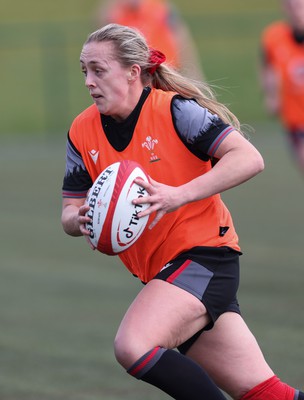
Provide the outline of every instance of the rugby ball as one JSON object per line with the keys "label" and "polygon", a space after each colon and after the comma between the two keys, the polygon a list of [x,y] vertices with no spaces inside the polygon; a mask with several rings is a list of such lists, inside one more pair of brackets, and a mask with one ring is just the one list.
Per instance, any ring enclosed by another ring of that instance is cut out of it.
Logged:
{"label": "rugby ball", "polygon": [[149,207],[149,204],[137,205],[132,204],[132,199],[149,195],[145,189],[134,182],[137,177],[149,183],[149,177],[138,163],[134,161],[124,160],[110,165],[100,173],[88,193],[86,201],[90,208],[86,215],[91,218],[91,222],[86,224],[86,228],[90,231],[89,239],[95,248],[101,252],[108,255],[116,255],[126,250],[136,242],[143,232],[148,222],[149,216],[139,218],[138,213]]}

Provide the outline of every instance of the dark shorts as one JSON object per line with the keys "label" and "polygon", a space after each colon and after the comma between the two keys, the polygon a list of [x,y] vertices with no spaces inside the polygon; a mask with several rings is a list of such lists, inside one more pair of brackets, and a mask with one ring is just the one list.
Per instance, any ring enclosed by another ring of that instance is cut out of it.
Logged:
{"label": "dark shorts", "polygon": [[181,288],[192,294],[200,300],[204,305],[211,319],[210,323],[203,329],[179,347],[180,352],[185,353],[201,333],[202,331],[211,329],[220,315],[228,311],[236,312],[240,314],[240,310],[237,298],[237,292],[239,284],[239,259],[240,253],[228,247],[195,247],[188,251],[181,254],[177,257],[166,264],[163,268],[154,278],[163,280]]}
{"label": "dark shorts", "polygon": [[290,141],[293,147],[297,147],[304,143],[304,130],[291,130],[290,132],[289,130],[289,135]]}

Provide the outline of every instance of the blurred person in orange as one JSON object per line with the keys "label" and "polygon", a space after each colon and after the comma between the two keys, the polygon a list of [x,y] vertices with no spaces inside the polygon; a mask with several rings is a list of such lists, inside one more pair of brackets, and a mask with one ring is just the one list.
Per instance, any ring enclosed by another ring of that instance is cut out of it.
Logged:
{"label": "blurred person in orange", "polygon": [[166,63],[179,70],[184,74],[193,79],[200,81],[204,79],[204,74],[200,62],[200,58],[195,44],[190,31],[175,7],[166,0],[112,0],[103,3],[97,11],[97,18],[96,23],[99,27],[109,23],[115,23],[136,28],[145,36],[150,47],[158,49],[166,55]]}
{"label": "blurred person in orange", "polygon": [[261,37],[262,53],[262,59],[260,73],[261,83],[264,95],[265,105],[267,112],[278,117],[281,121],[287,133],[294,158],[302,173],[304,174],[304,0],[281,0],[283,12],[285,16],[285,20],[283,19],[272,23],[264,29]]}

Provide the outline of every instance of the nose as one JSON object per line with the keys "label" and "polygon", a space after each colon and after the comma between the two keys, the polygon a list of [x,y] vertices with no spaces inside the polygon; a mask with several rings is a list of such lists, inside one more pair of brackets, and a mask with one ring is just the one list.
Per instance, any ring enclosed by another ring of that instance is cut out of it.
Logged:
{"label": "nose", "polygon": [[95,82],[91,73],[88,72],[85,79],[85,86],[88,88],[97,86],[95,84]]}

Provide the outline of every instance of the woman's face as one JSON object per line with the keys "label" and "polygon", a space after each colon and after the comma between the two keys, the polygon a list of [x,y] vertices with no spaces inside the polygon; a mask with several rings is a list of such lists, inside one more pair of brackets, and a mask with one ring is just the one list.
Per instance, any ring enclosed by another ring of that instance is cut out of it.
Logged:
{"label": "woman's face", "polygon": [[130,81],[132,77],[132,68],[122,67],[120,63],[116,60],[114,48],[111,42],[91,42],[83,46],[80,58],[81,67],[85,77],[85,85],[89,90],[90,94],[100,113],[105,115],[109,115],[118,120],[124,119],[129,115],[133,108],[133,104],[130,98],[131,94],[130,89]]}

